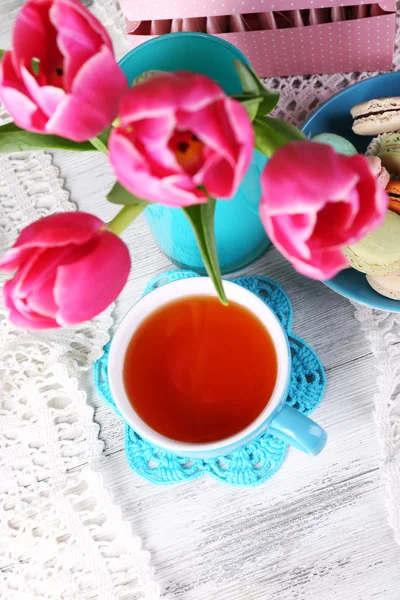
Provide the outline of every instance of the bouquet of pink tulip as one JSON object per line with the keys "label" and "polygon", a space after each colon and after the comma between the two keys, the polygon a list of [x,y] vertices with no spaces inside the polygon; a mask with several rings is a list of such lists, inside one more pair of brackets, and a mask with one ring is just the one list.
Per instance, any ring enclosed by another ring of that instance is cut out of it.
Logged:
{"label": "bouquet of pink tulip", "polygon": [[15,22],[11,50],[4,53],[0,67],[0,97],[14,121],[0,128],[0,153],[48,148],[76,151],[100,151],[107,154],[117,180],[107,199],[124,207],[108,225],[86,213],[55,214],[25,227],[13,246],[0,261],[0,269],[16,272],[4,287],[5,302],[15,325],[32,328],[60,327],[88,320],[106,308],[120,293],[128,277],[130,265],[129,251],[117,235],[151,202],[183,209],[193,228],[207,272],[212,279],[221,301],[226,304],[216,250],[213,221],[216,201],[226,202],[234,195],[249,165],[254,147],[270,158],[262,175],[260,217],[272,242],[301,274],[318,279],[330,278],[348,265],[342,247],[355,243],[382,223],[389,203],[363,156],[341,156],[329,146],[308,141],[292,124],[266,116],[276,105],[280,95],[267,90],[247,65],[235,63],[244,93],[230,98],[211,78],[187,72],[155,74],[129,89],[125,76],[115,60],[109,35],[98,21],[78,0],[28,0]]}

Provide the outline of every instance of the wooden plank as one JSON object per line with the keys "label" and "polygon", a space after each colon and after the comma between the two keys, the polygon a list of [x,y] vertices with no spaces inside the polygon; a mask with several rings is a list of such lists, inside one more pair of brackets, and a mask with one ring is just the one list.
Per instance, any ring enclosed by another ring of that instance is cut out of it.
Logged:
{"label": "wooden plank", "polygon": [[[328,372],[328,394],[314,416],[328,431],[330,441],[321,456],[311,458],[291,450],[283,467],[270,482],[253,489],[232,488],[205,478],[179,486],[167,487],[153,486],[131,472],[123,455],[122,421],[96,397],[90,373],[82,375],[80,383],[86,389],[106,444],[100,469],[109,488],[146,548],[152,553],[158,579],[163,588],[163,597],[192,600],[355,600],[400,600],[399,551],[387,522],[384,487],[378,473],[379,455],[372,415],[372,399],[376,384],[376,375],[369,347],[354,318],[351,304],[319,283],[304,280],[272,249],[246,271],[277,279],[289,294],[295,310],[294,331],[305,338],[318,352]],[[100,154],[86,155],[57,152],[54,158],[79,209],[95,213],[107,222],[118,209],[104,201],[114,179],[106,158]],[[133,265],[129,281],[114,311],[117,322],[140,296],[150,276],[171,268],[169,261],[160,253],[140,218],[123,236],[130,249]],[[0,8],[0,47],[6,48],[10,45],[12,23],[23,0],[2,0]]]}
{"label": "wooden plank", "polygon": [[[189,600],[217,599],[222,600],[266,600],[270,598],[305,600],[373,600],[398,600],[400,586],[399,553],[387,521],[382,483],[378,473],[379,452],[372,415],[371,395],[375,385],[372,357],[366,357],[332,370],[325,402],[316,410],[315,417],[329,432],[329,443],[321,455],[313,459],[291,449],[281,470],[268,482],[256,488],[233,488],[206,478],[178,486],[153,486],[130,471],[121,452],[117,452],[104,460],[101,468],[106,484],[114,493],[124,513],[151,553],[165,597]],[[107,440],[114,436],[103,422]],[[364,376],[354,385],[361,372]]]}

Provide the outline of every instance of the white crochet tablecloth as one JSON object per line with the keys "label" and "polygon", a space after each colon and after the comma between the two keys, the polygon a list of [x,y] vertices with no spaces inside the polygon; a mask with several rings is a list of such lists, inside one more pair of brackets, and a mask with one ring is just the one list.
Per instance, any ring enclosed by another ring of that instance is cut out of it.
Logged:
{"label": "white crochet tablecloth", "polygon": [[[383,313],[355,304],[355,316],[360,322],[362,328],[371,345],[372,352],[376,358],[379,375],[377,380],[379,393],[374,397],[376,429],[382,452],[381,471],[387,482],[389,522],[394,531],[396,541],[400,544],[400,343],[400,315]],[[274,77],[263,80],[267,87],[280,92],[280,102],[273,115],[290,121],[300,126],[317,106],[342,89],[378,73],[350,73],[345,74],[298,76],[283,78]],[[87,3],[93,7],[107,23],[113,38],[118,45],[117,50],[122,54],[131,47],[125,38],[124,18],[116,0],[88,0]],[[395,70],[400,69],[400,33],[399,20],[400,14],[398,10],[394,66]]]}
{"label": "white crochet tablecloth", "polygon": [[[148,554],[141,549],[141,540],[134,535],[104,486],[95,465],[102,453],[103,445],[98,436],[100,430],[93,420],[93,409],[87,404],[85,392],[78,382],[102,353],[102,349],[109,339],[108,332],[112,324],[112,307],[89,323],[69,329],[30,333],[15,329],[7,318],[2,298],[0,300],[0,600],[96,600],[157,600],[160,590],[154,581]],[[0,254],[14,242],[19,230],[34,220],[53,212],[75,210],[50,154],[37,152],[0,156]],[[7,278],[0,276],[0,288]]]}

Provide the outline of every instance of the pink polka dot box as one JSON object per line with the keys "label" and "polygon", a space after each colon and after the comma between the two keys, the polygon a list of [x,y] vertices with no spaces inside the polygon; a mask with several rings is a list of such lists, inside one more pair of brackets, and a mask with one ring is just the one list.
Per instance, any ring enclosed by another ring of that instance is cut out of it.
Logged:
{"label": "pink polka dot box", "polygon": [[378,2],[356,2],[351,0],[119,0],[127,21],[127,31],[133,47],[155,36],[184,31],[197,31],[214,35],[222,38],[236,46],[243,52],[261,77],[360,71],[382,71],[391,69],[394,45],[396,0],[382,0]]}

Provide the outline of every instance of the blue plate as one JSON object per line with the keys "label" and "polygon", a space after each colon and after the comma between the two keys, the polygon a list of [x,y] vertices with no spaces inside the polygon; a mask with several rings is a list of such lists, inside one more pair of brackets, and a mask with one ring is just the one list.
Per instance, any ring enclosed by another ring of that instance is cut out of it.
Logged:
{"label": "blue plate", "polygon": [[[340,92],[319,107],[307,120],[301,129],[309,138],[321,133],[335,133],[348,139],[357,149],[361,153],[365,153],[372,137],[355,135],[352,130],[353,121],[349,110],[356,104],[378,97],[400,96],[400,71],[391,73],[377,76],[358,83]],[[394,312],[400,312],[400,301],[390,299],[380,295],[371,288],[366,279],[365,275],[353,269],[346,269],[331,280],[323,282],[329,287],[338,293],[348,298],[377,309]]]}

